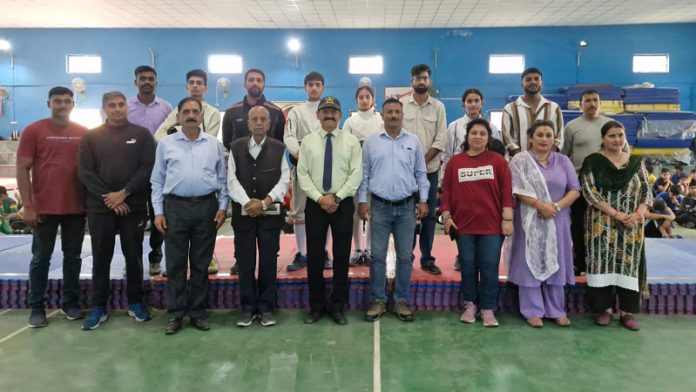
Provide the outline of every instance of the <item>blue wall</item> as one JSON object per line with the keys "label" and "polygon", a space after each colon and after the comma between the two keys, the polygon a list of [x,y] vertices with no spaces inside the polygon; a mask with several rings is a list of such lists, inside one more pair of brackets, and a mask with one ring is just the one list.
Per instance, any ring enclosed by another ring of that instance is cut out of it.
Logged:
{"label": "blue wall", "polygon": [[[193,68],[207,68],[207,55],[227,53],[243,55],[245,68],[256,67],[263,69],[267,75],[266,96],[273,100],[304,100],[302,78],[306,72],[317,69],[325,75],[327,83],[326,93],[338,96],[344,104],[344,113],[355,107],[353,94],[361,75],[348,75],[348,56],[378,54],[384,55],[385,69],[384,75],[371,75],[379,101],[383,100],[384,86],[405,86],[409,84],[411,65],[423,62],[435,66],[435,51],[439,52],[433,81],[447,107],[449,121],[461,115],[459,100],[461,92],[468,87],[478,87],[485,93],[487,109],[503,107],[505,96],[520,92],[518,75],[488,75],[488,54],[525,54],[527,66],[537,66],[544,71],[545,92],[550,93],[576,82],[576,44],[583,38],[591,44],[583,50],[579,83],[613,83],[621,86],[648,81],[664,87],[678,87],[681,91],[682,110],[694,110],[696,106],[696,45],[696,24],[663,25],[538,28],[437,29],[401,30],[254,30],[208,29],[0,29],[0,37],[12,41],[15,58],[14,84],[7,53],[0,53],[0,85],[14,86],[13,101],[3,101],[4,117],[0,119],[0,135],[7,136],[14,127],[9,122],[16,116],[18,130],[49,113],[45,105],[47,89],[58,84],[69,86],[72,78],[79,76],[87,82],[88,88],[84,101],[79,102],[80,107],[99,108],[101,93],[110,90],[122,90],[128,97],[135,93],[132,71],[136,65],[149,64],[148,46],[154,50],[160,86],[157,94],[174,103],[185,95],[184,73]],[[631,67],[633,53],[669,53],[671,71],[667,74],[632,74]],[[100,54],[103,62],[101,74],[69,75],[65,72],[65,54]],[[210,75],[208,101],[215,103],[214,83],[220,76],[227,76],[233,82],[230,98],[220,100],[220,107],[225,108],[244,96],[240,75]],[[286,50],[285,43],[290,36],[298,37],[303,44],[299,68],[295,70],[295,57]]]}

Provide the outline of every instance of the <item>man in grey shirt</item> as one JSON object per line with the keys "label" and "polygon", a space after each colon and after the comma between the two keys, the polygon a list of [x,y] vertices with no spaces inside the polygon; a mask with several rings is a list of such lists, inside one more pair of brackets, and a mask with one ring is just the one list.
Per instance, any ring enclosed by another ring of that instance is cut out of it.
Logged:
{"label": "man in grey shirt", "polygon": [[[580,101],[582,116],[568,122],[564,129],[564,142],[562,152],[570,158],[579,174],[585,158],[591,154],[600,150],[602,126],[612,119],[600,115],[601,102],[598,92],[592,88],[581,92]],[[585,199],[580,197],[571,206],[571,228],[574,252],[574,267],[576,275],[584,274],[586,269],[585,260],[584,233],[584,216],[587,205]]]}

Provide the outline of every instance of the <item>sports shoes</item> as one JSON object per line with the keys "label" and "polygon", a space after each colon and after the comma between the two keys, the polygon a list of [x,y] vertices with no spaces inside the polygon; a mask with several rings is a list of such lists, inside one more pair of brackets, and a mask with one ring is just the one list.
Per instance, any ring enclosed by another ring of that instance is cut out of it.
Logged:
{"label": "sports shoes", "polygon": [[475,323],[476,319],[477,307],[473,302],[469,301],[465,301],[464,303],[465,309],[460,318],[460,321],[464,323],[470,324]]}
{"label": "sports shoes", "polygon": [[350,266],[354,266],[360,264],[363,257],[363,251],[359,249],[356,249],[353,254],[350,258],[349,260],[349,264]]}
{"label": "sports shoes", "polygon": [[65,310],[61,309],[61,313],[66,316],[67,319],[72,321],[77,320],[84,318],[84,315],[81,309],[77,308],[72,308]]}
{"label": "sports shoes", "polygon": [[379,320],[382,315],[386,312],[386,305],[383,301],[379,300],[374,300],[372,304],[368,311],[366,312],[365,317],[366,321],[375,321]]}
{"label": "sports shoes", "polygon": [[298,252],[299,253],[296,253],[294,258],[291,264],[287,265],[287,271],[289,272],[296,271],[303,268],[307,266],[307,260],[306,256]]}
{"label": "sports shoes", "polygon": [[395,304],[392,311],[395,313],[400,320],[409,322],[415,320],[412,312],[408,307],[407,303],[399,301]]}
{"label": "sports shoes", "polygon": [[152,277],[160,275],[163,272],[160,263],[149,263],[149,275]]}
{"label": "sports shoes", "polygon": [[253,320],[257,318],[257,314],[247,313],[242,313],[239,318],[236,324],[239,327],[248,327],[252,325],[253,321]]}
{"label": "sports shoes", "polygon": [[369,249],[367,249],[363,251],[362,256],[360,259],[359,263],[362,264],[366,265],[370,265],[371,261],[371,250]]}
{"label": "sports shoes", "polygon": [[442,272],[439,267],[438,267],[433,263],[429,264],[423,265],[422,264],[421,269],[433,275],[440,275],[443,273]]}
{"label": "sports shoes", "polygon": [[31,328],[39,328],[47,326],[48,323],[44,309],[35,308],[37,309],[32,309],[30,315],[28,325]]}
{"label": "sports shoes", "polygon": [[262,312],[261,317],[261,325],[265,327],[267,327],[272,326],[276,324],[276,320],[272,312],[268,311],[270,312]]}
{"label": "sports shoes", "polygon": [[93,330],[97,328],[104,322],[108,321],[108,314],[105,309],[106,308],[100,307],[94,307],[91,311],[85,320],[82,326],[82,330]]}
{"label": "sports shoes", "polygon": [[483,309],[485,310],[481,310],[481,316],[484,328],[485,327],[497,327],[500,325],[499,324],[494,314],[494,310],[487,310]]}
{"label": "sports shoes", "polygon": [[128,310],[128,315],[136,319],[136,321],[141,322],[147,321],[151,319],[151,315],[145,306],[141,303],[137,303],[135,304],[129,305]]}
{"label": "sports shoes", "polygon": [[219,265],[217,260],[215,256],[213,255],[208,267],[208,274],[210,275],[214,275],[218,273]]}

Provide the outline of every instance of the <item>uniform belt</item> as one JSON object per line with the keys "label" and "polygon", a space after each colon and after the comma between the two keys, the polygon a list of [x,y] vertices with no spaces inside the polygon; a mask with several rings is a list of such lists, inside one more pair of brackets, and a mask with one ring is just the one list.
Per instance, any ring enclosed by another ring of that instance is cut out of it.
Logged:
{"label": "uniform belt", "polygon": [[180,196],[173,194],[169,194],[165,195],[165,198],[167,198],[184,201],[195,203],[196,203],[216,198],[216,194],[217,193],[213,192],[206,195],[189,197]]}
{"label": "uniform belt", "polygon": [[380,197],[373,193],[371,196],[373,200],[374,199],[382,203],[393,206],[401,206],[406,204],[411,201],[414,197],[414,195],[411,195],[403,199],[395,201],[388,200]]}

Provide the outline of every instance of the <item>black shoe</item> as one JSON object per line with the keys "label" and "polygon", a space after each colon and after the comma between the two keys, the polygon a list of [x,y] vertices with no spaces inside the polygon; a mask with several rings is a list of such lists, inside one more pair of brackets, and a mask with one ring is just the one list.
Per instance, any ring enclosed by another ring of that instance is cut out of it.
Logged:
{"label": "black shoe", "polygon": [[460,263],[458,259],[454,262],[453,268],[455,271],[460,271],[461,269]]}
{"label": "black shoe", "polygon": [[235,263],[230,269],[230,275],[238,275],[238,266],[236,261]]}
{"label": "black shoe", "polygon": [[168,335],[172,335],[177,333],[182,327],[182,319],[180,318],[170,318],[168,324],[165,329],[165,334]]}
{"label": "black shoe", "polygon": [[31,328],[39,328],[44,327],[48,324],[46,315],[44,309],[36,308],[31,310],[28,326]]}
{"label": "black shoe", "polygon": [[210,328],[208,321],[204,318],[201,317],[197,318],[191,318],[190,322],[193,327],[201,331],[208,331]]}
{"label": "black shoe", "polygon": [[299,253],[296,253],[294,258],[291,264],[287,265],[287,271],[290,272],[296,271],[307,266],[307,260],[306,256],[305,256],[298,252]]}
{"label": "black shoe", "polygon": [[333,319],[336,324],[342,325],[346,325],[347,323],[347,319],[342,309],[333,309],[331,313],[331,318]]}
{"label": "black shoe", "polygon": [[304,320],[305,325],[306,324],[313,324],[320,320],[326,312],[322,310],[311,310],[307,315]]}
{"label": "black shoe", "polygon": [[432,264],[423,265],[422,264],[421,269],[431,274],[436,275],[440,275],[443,273],[442,272],[439,267],[437,267],[434,263]]}

